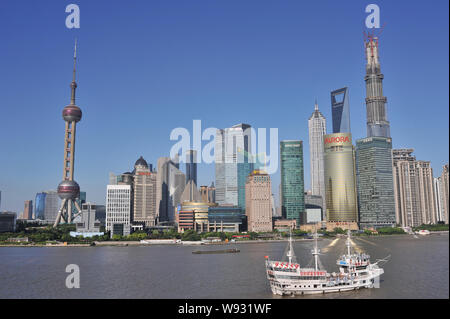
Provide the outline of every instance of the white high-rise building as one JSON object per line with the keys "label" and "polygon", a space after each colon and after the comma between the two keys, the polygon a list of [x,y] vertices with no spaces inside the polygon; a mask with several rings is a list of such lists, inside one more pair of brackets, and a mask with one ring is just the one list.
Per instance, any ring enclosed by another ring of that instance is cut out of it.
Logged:
{"label": "white high-rise building", "polygon": [[130,235],[131,207],[131,185],[107,185],[106,204],[106,231],[110,231],[112,237],[114,234],[125,235]]}
{"label": "white high-rise building", "polygon": [[443,211],[442,206],[442,200],[441,185],[441,181],[440,177],[436,177],[438,178],[433,178],[434,199],[434,201],[436,209],[436,215],[437,221],[444,221]]}
{"label": "white high-rise building", "polygon": [[44,211],[45,220],[53,223],[55,221],[58,214],[59,202],[59,197],[57,192],[55,191],[48,191],[44,193],[46,193],[45,202],[45,213]]}
{"label": "white high-rise building", "polygon": [[250,174],[253,168],[251,156],[251,126],[247,124],[239,124],[229,128],[217,130],[215,141],[215,174],[216,180],[215,184],[216,190],[216,202],[221,205],[228,204],[239,206],[245,210],[245,185],[247,176]]}
{"label": "white high-rise building", "polygon": [[133,172],[134,176],[133,181],[133,194],[134,198],[133,203],[133,225],[142,225],[145,227],[151,227],[156,225],[156,208],[157,178],[156,173],[151,171],[147,162],[141,157],[136,162]]}
{"label": "white high-rise building", "polygon": [[186,182],[186,176],[179,168],[178,156],[172,160],[168,157],[162,157],[158,159],[157,168],[158,169],[157,176],[157,201],[156,199],[157,217],[160,222],[175,222],[175,212],[177,207],[181,202],[181,196],[185,188]]}
{"label": "white high-rise building", "polygon": [[173,162],[170,162],[168,166],[169,187],[168,188],[168,222],[175,222],[175,213],[176,209],[181,203],[181,197],[185,188],[186,183],[185,182],[186,178],[185,174],[181,171],[179,169]]}
{"label": "white high-rise building", "polygon": [[423,224],[437,224],[437,215],[436,213],[434,189],[433,184],[433,171],[429,161],[417,161],[416,166],[418,182],[418,193],[419,201]]}
{"label": "white high-rise building", "polygon": [[322,197],[322,207],[323,211],[326,211],[325,202],[326,204],[325,195],[324,164],[324,135],[326,135],[326,119],[319,110],[317,102],[315,104],[315,110],[308,120],[309,136],[310,158],[311,187],[312,191],[312,195],[318,195]]}
{"label": "white high-rise building", "polygon": [[442,220],[443,221],[447,224],[449,223],[449,213],[450,209],[449,198],[449,164],[445,164],[443,167],[442,173],[440,177],[440,184],[441,198]]}
{"label": "white high-rise building", "polygon": [[418,195],[419,189],[416,165],[416,157],[412,155],[414,149],[393,149],[393,169],[394,187],[396,218],[397,223],[404,227],[416,227],[422,225],[422,217]]}

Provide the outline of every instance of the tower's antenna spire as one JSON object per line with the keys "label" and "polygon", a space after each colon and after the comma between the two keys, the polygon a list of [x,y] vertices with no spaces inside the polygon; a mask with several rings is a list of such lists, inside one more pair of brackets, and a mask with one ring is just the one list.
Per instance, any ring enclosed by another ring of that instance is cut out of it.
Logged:
{"label": "tower's antenna spire", "polygon": [[74,105],[75,105],[75,93],[77,86],[75,79],[76,79],[76,63],[77,45],[77,38],[75,38],[74,55],[73,75],[73,77],[71,85],[71,104]]}
{"label": "tower's antenna spire", "polygon": [[318,111],[318,107],[317,98],[315,100],[315,111]]}

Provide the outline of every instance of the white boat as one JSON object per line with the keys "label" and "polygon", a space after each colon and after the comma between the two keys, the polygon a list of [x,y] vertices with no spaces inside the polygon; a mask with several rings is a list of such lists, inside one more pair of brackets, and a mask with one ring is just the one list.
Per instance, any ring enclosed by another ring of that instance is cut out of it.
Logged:
{"label": "white boat", "polygon": [[141,240],[140,243],[143,244],[175,244],[178,242],[174,239],[151,239],[149,240]]}
{"label": "white boat", "polygon": [[271,261],[267,255],[265,258],[267,276],[273,294],[280,295],[324,294],[325,293],[346,291],[364,288],[372,288],[377,285],[384,270],[378,266],[378,262],[386,262],[387,258],[383,259],[371,264],[369,255],[352,252],[351,238],[349,230],[347,240],[347,253],[341,256],[337,261],[339,268],[339,273],[328,273],[323,267],[319,259],[320,251],[317,246],[317,232],[315,235],[315,243],[312,251],[314,266],[303,268],[296,262],[294,251],[292,245],[292,236],[290,236],[285,261]]}
{"label": "white boat", "polygon": [[430,231],[426,230],[419,230],[417,233],[417,234],[422,235],[429,235],[430,233]]}

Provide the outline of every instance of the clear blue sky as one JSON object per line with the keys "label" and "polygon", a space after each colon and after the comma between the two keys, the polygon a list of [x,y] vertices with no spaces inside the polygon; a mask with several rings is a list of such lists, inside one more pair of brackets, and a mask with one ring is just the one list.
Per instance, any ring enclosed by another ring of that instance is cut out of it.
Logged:
{"label": "clear blue sky", "polygon": [[[83,118],[77,129],[75,177],[91,202],[104,203],[108,172],[122,173],[129,170],[140,155],[155,165],[158,157],[167,156],[174,142],[169,140],[170,131],[178,126],[192,130],[192,120],[200,118],[204,127],[228,127],[241,122],[264,128],[279,128],[279,139],[300,139],[304,141],[305,183],[310,186],[307,120],[313,110],[315,97],[331,131],[330,90],[349,86],[351,121],[354,140],[366,135],[363,35],[366,4],[377,3],[381,10],[381,24],[387,23],[380,40],[380,57],[394,148],[414,148],[417,159],[431,160],[435,176],[440,175],[443,164],[448,163],[449,105],[449,83],[448,1],[357,1],[239,0],[69,1],[24,1],[2,0],[0,4],[0,189],[2,193],[2,210],[23,211],[23,200],[34,199],[36,192],[56,188],[62,177],[62,167],[64,123],[61,117],[62,108],[69,103],[73,43],[76,36],[79,40],[79,51],[77,104],[83,109]],[[79,4],[81,11],[81,29],[67,29],[65,7],[71,3]],[[199,165],[199,184],[210,184],[214,179],[214,165]],[[273,191],[278,194],[279,172],[273,176]]]}

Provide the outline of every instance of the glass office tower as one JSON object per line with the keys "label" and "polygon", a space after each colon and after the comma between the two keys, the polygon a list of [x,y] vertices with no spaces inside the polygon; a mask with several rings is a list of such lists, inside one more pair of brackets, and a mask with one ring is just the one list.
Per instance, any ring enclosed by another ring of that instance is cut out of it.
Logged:
{"label": "glass office tower", "polygon": [[[82,191],[80,191],[79,198],[76,199],[76,203],[77,201],[79,205],[81,208],[83,204],[86,203],[86,192]],[[81,222],[81,215],[80,215],[73,219],[73,223]],[[78,213],[78,212],[75,206],[72,206],[72,216],[73,216]]]}
{"label": "glass office tower", "polygon": [[395,201],[393,183],[392,150],[392,142],[391,138],[377,137],[369,137],[356,141],[356,156],[357,178],[359,204],[360,224],[360,228],[395,226],[396,221],[395,214]]}
{"label": "glass office tower", "polygon": [[228,204],[238,206],[245,211],[245,185],[247,176],[253,171],[253,164],[251,160],[251,126],[247,124],[238,124],[230,128],[222,129],[217,130],[215,141],[215,175],[216,197],[216,202],[221,205]]}
{"label": "glass office tower", "polygon": [[186,156],[186,184],[187,184],[192,180],[197,186],[197,151],[193,150],[188,150]]}
{"label": "glass office tower", "polygon": [[280,142],[280,154],[281,176],[281,195],[282,217],[285,219],[296,219],[297,226],[305,223],[304,210],[305,212],[304,197],[304,179],[303,156],[303,144],[301,140],[287,140]]}
{"label": "glass office tower", "polygon": [[45,220],[45,203],[46,195],[48,195],[44,192],[40,193],[37,193],[35,199],[35,214],[34,219]]}
{"label": "glass office tower", "polygon": [[250,155],[248,152],[239,152],[238,157],[237,169],[238,187],[238,205],[245,213],[246,203],[245,191],[247,179],[249,175],[254,169],[254,164]]}

